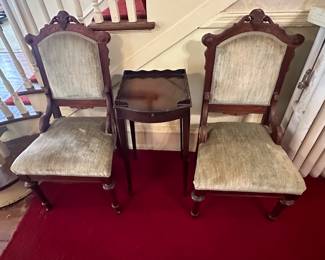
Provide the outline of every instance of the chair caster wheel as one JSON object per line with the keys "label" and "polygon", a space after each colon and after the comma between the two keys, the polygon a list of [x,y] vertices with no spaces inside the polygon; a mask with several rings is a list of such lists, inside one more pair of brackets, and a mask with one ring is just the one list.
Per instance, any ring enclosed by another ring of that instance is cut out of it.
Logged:
{"label": "chair caster wheel", "polygon": [[272,222],[276,220],[277,218],[273,216],[273,215],[269,213],[268,215],[267,213],[267,218],[269,221],[273,221]]}
{"label": "chair caster wheel", "polygon": [[199,216],[199,212],[195,212],[191,211],[190,214],[193,218],[197,218]]}
{"label": "chair caster wheel", "polygon": [[113,209],[114,209],[116,214],[119,215],[121,214],[121,209],[118,203],[117,205],[111,204],[113,205],[111,205]]}

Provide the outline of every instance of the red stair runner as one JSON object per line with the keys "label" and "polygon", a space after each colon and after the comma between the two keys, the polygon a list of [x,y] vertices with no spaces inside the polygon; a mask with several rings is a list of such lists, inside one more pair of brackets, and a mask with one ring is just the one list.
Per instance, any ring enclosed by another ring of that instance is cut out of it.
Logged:
{"label": "red stair runner", "polygon": [[[27,96],[20,96],[21,100],[22,100],[24,105],[31,105],[31,103]],[[5,99],[5,104],[9,106],[13,106],[14,105],[13,98],[14,97],[9,97],[6,101]]]}
{"label": "red stair runner", "polygon": [[[146,17],[146,10],[143,0],[135,0],[136,9],[137,17],[141,19],[145,19]],[[124,20],[128,20],[127,11],[125,0],[120,0],[118,3],[119,10],[121,19]],[[111,20],[110,12],[109,9],[105,9],[102,13],[104,17],[105,20]]]}

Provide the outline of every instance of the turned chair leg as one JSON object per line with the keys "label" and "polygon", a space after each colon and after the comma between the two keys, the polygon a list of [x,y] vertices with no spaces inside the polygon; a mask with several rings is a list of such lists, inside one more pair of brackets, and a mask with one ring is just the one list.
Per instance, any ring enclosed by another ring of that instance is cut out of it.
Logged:
{"label": "turned chair leg", "polygon": [[121,213],[121,209],[118,201],[116,196],[115,187],[115,182],[111,180],[109,183],[104,183],[102,186],[105,191],[109,191],[111,198],[111,207],[115,210],[116,214],[120,214]]}
{"label": "turned chair leg", "polygon": [[128,187],[128,192],[130,196],[132,193],[132,188],[131,169],[130,162],[128,156],[128,142],[126,134],[125,120],[123,119],[118,119],[118,125],[117,123],[118,128],[119,138],[119,149],[118,149],[122,157],[124,164],[126,172],[126,175]]}
{"label": "turned chair leg", "polygon": [[192,217],[198,217],[200,212],[199,210],[201,202],[205,199],[205,196],[203,192],[195,190],[193,190],[191,196],[191,197],[193,201],[193,205],[190,213]]}
{"label": "turned chair leg", "polygon": [[47,198],[40,187],[37,181],[33,181],[30,180],[26,181],[25,182],[25,187],[31,189],[37,196],[41,201],[42,205],[45,207],[46,211],[48,211],[52,209],[52,205]]}
{"label": "turned chair leg", "polygon": [[183,192],[184,196],[187,196],[188,194],[188,177],[189,165],[189,161],[188,159],[184,159],[183,164]]}
{"label": "turned chair leg", "polygon": [[124,157],[124,162],[126,173],[127,183],[128,187],[128,191],[129,195],[132,195],[133,191],[133,186],[132,182],[131,169],[130,163],[128,159]]}
{"label": "turned chair leg", "polygon": [[269,220],[273,221],[277,219],[283,211],[285,209],[290,206],[294,205],[297,198],[297,196],[287,196],[279,200],[273,209],[267,216]]}

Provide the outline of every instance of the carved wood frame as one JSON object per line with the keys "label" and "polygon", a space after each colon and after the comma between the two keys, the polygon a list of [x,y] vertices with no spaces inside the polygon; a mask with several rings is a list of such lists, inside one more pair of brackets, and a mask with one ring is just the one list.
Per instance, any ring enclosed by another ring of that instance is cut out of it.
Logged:
{"label": "carved wood frame", "polygon": [[[304,40],[303,36],[299,34],[293,35],[288,35],[283,28],[273,22],[271,18],[265,14],[263,10],[259,9],[253,9],[250,14],[243,17],[240,21],[221,33],[216,35],[209,33],[203,36],[202,42],[207,48],[205,52],[205,74],[204,89],[203,93],[198,145],[206,141],[207,139],[207,121],[209,112],[220,112],[235,115],[243,115],[251,113],[259,113],[263,114],[262,124],[270,126],[272,139],[276,144],[280,144],[283,133],[279,125],[280,123],[276,117],[275,108],[285,77],[292,59],[294,56],[295,48],[302,44]],[[218,104],[210,104],[211,88],[212,84],[216,51],[217,46],[226,40],[242,33],[246,33],[247,32],[263,32],[274,36],[287,45],[286,51],[283,59],[274,91],[272,95],[270,105],[266,106],[258,105]]]}
{"label": "carved wood frame", "polygon": [[[110,35],[106,32],[96,32],[86,27],[78,21],[75,17],[71,16],[65,11],[60,11],[50,22],[42,28],[37,36],[29,34],[25,37],[26,42],[30,45],[38,67],[40,71],[44,85],[44,89],[47,99],[47,106],[45,114],[40,118],[40,133],[44,132],[49,128],[50,124],[49,122],[52,115],[56,118],[62,117],[59,106],[67,106],[77,108],[107,107],[107,117],[106,128],[110,132],[115,130],[115,122],[113,114],[113,102],[112,87],[109,66],[110,61],[108,56],[109,52],[107,45],[110,40]],[[63,31],[70,32],[74,32],[92,40],[97,42],[104,85],[104,91],[105,99],[82,100],[54,99],[52,95],[51,89],[39,50],[38,45],[42,40],[55,33]]]}
{"label": "carved wood frame", "polygon": [[[113,108],[113,100],[112,87],[109,66],[109,53],[107,45],[110,40],[110,35],[106,32],[95,32],[79,23],[75,17],[71,16],[65,11],[59,11],[58,15],[53,18],[50,22],[42,28],[37,36],[29,34],[25,37],[26,42],[32,47],[32,51],[41,74],[44,85],[44,89],[47,99],[47,106],[45,114],[40,118],[40,133],[45,132],[50,126],[49,122],[52,115],[56,118],[62,117],[59,106],[67,106],[77,108],[107,107],[106,124],[106,129],[113,135],[114,144],[118,145],[117,138],[115,116]],[[39,51],[38,44],[44,39],[50,35],[62,31],[75,32],[97,42],[104,85],[104,92],[105,98],[101,99],[85,100],[54,99],[52,95],[51,89]],[[113,176],[113,171],[110,177],[84,177],[40,175],[19,175],[19,178],[27,184],[26,186],[32,189],[40,199],[47,210],[50,210],[52,206],[38,184],[38,181],[72,182],[99,182],[103,184],[103,189],[110,192],[112,201],[112,207],[119,215],[120,211],[119,204],[115,192],[115,184]]]}

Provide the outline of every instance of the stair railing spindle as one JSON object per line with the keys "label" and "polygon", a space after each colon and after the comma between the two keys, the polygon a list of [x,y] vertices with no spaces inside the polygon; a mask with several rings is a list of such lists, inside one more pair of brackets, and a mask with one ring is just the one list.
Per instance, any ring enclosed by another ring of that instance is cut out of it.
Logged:
{"label": "stair railing spindle", "polygon": [[137,20],[137,16],[136,9],[135,0],[125,0],[126,2],[127,11],[128,17],[128,21],[131,22],[136,22]]}
{"label": "stair railing spindle", "polygon": [[103,23],[104,21],[104,19],[101,11],[100,10],[98,2],[98,0],[92,0],[93,14],[95,15],[93,15],[95,23]]}
{"label": "stair railing spindle", "polygon": [[46,23],[50,22],[50,16],[48,12],[47,8],[44,2],[44,0],[38,0],[39,4],[40,7],[43,15],[45,19]]}
{"label": "stair railing spindle", "polygon": [[121,22],[120,21],[120,14],[118,4],[118,0],[108,0],[108,4],[110,12],[112,22],[115,23]]}
{"label": "stair railing spindle", "polygon": [[80,1],[80,0],[74,0],[74,4],[76,15],[80,23],[83,23],[83,18],[84,20],[82,7]]}
{"label": "stair railing spindle", "polygon": [[8,106],[4,103],[2,99],[0,97],[0,109],[7,119],[10,120],[14,119],[14,117],[13,113],[9,110]]}
{"label": "stair railing spindle", "polygon": [[23,34],[16,20],[13,12],[11,9],[10,5],[8,4],[8,0],[0,0],[0,1],[5,12],[8,18],[9,22],[13,29],[19,43],[21,47],[28,59],[30,63],[36,78],[38,82],[42,87],[43,85],[42,79],[34,58],[31,51],[25,42]]}
{"label": "stair railing spindle", "polygon": [[0,77],[2,80],[4,84],[4,85],[13,98],[13,101],[18,110],[21,114],[23,117],[27,117],[29,114],[23,102],[14,89],[9,81],[5,76],[2,70],[0,68]]}
{"label": "stair railing spindle", "polygon": [[18,60],[6,37],[4,33],[1,24],[0,27],[0,37],[11,58],[15,66],[23,81],[24,87],[27,89],[33,89],[33,87],[32,83],[27,77],[23,68],[21,64]]}
{"label": "stair railing spindle", "polygon": [[27,0],[15,0],[14,2],[18,12],[21,18],[27,33],[38,34],[38,29],[32,14],[30,9],[26,1]]}
{"label": "stair railing spindle", "polygon": [[64,10],[64,6],[63,5],[62,0],[56,0],[57,6],[59,11],[60,10]]}

